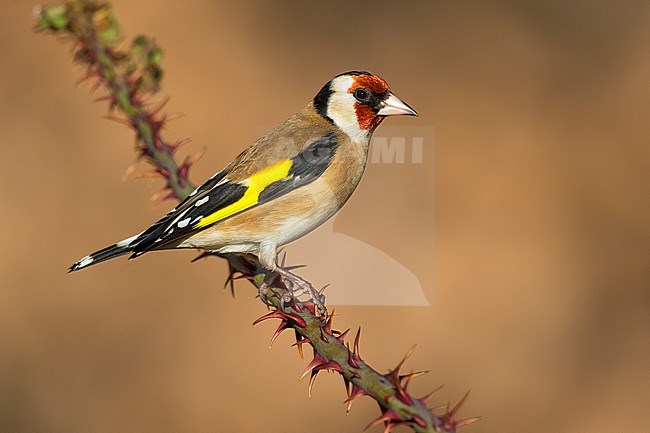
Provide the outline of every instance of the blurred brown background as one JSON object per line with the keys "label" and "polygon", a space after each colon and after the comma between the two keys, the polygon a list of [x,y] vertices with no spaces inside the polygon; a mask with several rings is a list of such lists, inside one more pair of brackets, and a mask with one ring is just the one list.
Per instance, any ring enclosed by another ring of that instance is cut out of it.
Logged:
{"label": "blurred brown background", "polygon": [[[424,1],[363,3],[166,1],[119,2],[114,2],[126,34],[153,34],[166,51],[164,93],[173,96],[167,110],[185,115],[168,126],[167,138],[193,137],[185,152],[210,147],[192,174],[194,182],[205,179],[258,137],[260,128],[272,125],[303,107],[324,83],[339,72],[363,67],[384,77],[398,94],[421,112],[418,119],[389,119],[387,125],[434,126],[437,142],[425,150],[423,165],[370,165],[360,188],[336,221],[335,229],[385,251],[417,275],[433,306],[422,308],[340,307],[339,328],[363,326],[362,353],[378,370],[388,370],[416,342],[418,349],[406,368],[433,370],[411,386],[418,395],[446,382],[437,402],[455,401],[470,387],[473,394],[462,413],[485,417],[464,432],[649,432],[650,340],[650,145],[650,4],[646,2],[476,2]],[[0,18],[0,106],[2,209],[0,216],[0,431],[10,432],[359,432],[378,412],[372,400],[361,400],[346,418],[342,383],[337,375],[320,375],[309,400],[305,383],[296,381],[306,362],[298,357],[286,334],[268,351],[273,325],[249,326],[265,309],[253,298],[254,290],[242,283],[236,300],[220,288],[226,275],[224,264],[216,260],[191,264],[192,252],[151,254],[134,262],[118,260],[69,276],[65,268],[81,256],[140,230],[173,205],[153,206],[149,200],[161,183],[120,180],[133,159],[131,131],[101,118],[107,107],[92,103],[86,86],[74,87],[83,70],[71,68],[70,45],[31,31],[33,1],[3,1]]]}

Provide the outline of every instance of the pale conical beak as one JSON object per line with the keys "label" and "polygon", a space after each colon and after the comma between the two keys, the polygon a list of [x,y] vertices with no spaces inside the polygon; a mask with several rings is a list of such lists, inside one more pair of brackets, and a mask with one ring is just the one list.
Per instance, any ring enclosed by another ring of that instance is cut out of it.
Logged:
{"label": "pale conical beak", "polygon": [[388,98],[384,102],[382,107],[377,113],[377,115],[382,116],[403,115],[407,115],[418,116],[417,112],[404,102],[394,95],[395,94],[390,93]]}

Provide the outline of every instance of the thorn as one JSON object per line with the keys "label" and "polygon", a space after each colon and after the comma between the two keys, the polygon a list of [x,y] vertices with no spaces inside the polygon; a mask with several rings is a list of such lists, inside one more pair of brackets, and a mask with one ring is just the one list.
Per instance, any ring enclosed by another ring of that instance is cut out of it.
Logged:
{"label": "thorn", "polygon": [[337,362],[333,360],[327,362],[318,352],[314,352],[314,357],[300,377],[300,381],[309,373],[313,371],[327,370],[331,370],[336,371],[343,374],[343,370],[341,366]]}
{"label": "thorn", "polygon": [[306,375],[310,373],[316,368],[323,365],[327,362],[317,351],[316,353],[315,351],[313,360],[308,364],[306,368],[301,375],[299,379],[300,380],[302,380]]}
{"label": "thorn", "polygon": [[449,409],[449,405],[448,404],[445,404],[441,405],[427,408],[433,413],[441,411],[445,411]]}
{"label": "thorn", "polygon": [[115,101],[116,99],[114,95],[110,94],[108,95],[107,95],[95,98],[93,101],[95,103],[109,101],[111,102],[111,106]]}
{"label": "thorn", "polygon": [[476,422],[480,420],[482,417],[483,416],[478,416],[476,417],[469,418],[461,420],[460,420],[456,422],[456,428],[462,427]]}
{"label": "thorn", "polygon": [[270,349],[277,338],[283,331],[290,327],[290,326],[287,320],[283,320],[278,327],[274,333],[270,341],[269,348]]}
{"label": "thorn", "polygon": [[347,345],[348,353],[348,364],[353,368],[357,369],[360,367],[358,363],[355,359],[355,357],[354,353],[350,351],[349,346],[350,345]]}
{"label": "thorn", "polygon": [[104,118],[124,125],[130,128],[133,126],[133,125],[131,121],[132,120],[126,119],[112,115],[108,114],[110,115],[107,115],[103,116]]}
{"label": "thorn", "polygon": [[277,319],[293,321],[296,325],[302,327],[302,328],[306,327],[306,323],[302,317],[295,315],[282,312],[277,310],[269,313],[261,317],[254,321],[253,326],[265,320],[277,318]]}
{"label": "thorn", "polygon": [[426,404],[430,399],[442,389],[445,385],[443,385],[445,384],[441,385],[437,388],[432,391],[419,399],[419,400],[422,404]]}
{"label": "thorn", "polygon": [[91,87],[89,91],[89,94],[92,95],[96,92],[99,87],[101,87],[102,83],[102,81],[101,80],[97,80]]}
{"label": "thorn", "polygon": [[304,359],[304,355],[302,345],[303,344],[305,339],[298,331],[294,329],[296,339],[296,343],[293,345],[297,347],[297,348],[299,355],[302,359]]}
{"label": "thorn", "polygon": [[470,394],[471,390],[470,388],[465,394],[459,401],[456,405],[449,413],[450,417],[453,418],[456,416],[467,400]]}
{"label": "thorn", "polygon": [[419,426],[423,428],[425,428],[427,424],[426,423],[424,419],[419,416],[415,414],[414,413],[413,418],[414,422]]}
{"label": "thorn", "polygon": [[361,327],[359,327],[354,340],[352,355],[352,359],[354,359],[354,361],[360,361],[361,359],[359,349],[359,341],[361,333]]}
{"label": "thorn", "polygon": [[421,370],[423,371],[412,372],[407,374],[401,375],[399,376],[399,380],[405,390],[406,390],[410,382],[410,380],[416,377],[426,374],[430,372],[430,370]]}
{"label": "thorn", "polygon": [[414,422],[408,421],[394,421],[386,424],[384,431],[384,433],[389,433],[395,428],[399,426],[412,426]]}
{"label": "thorn", "polygon": [[318,291],[319,294],[323,294],[326,289],[332,284],[330,283],[327,284]]}
{"label": "thorn", "polygon": [[133,175],[136,169],[135,164],[136,163],[134,163],[127,168],[122,176],[121,180],[122,182],[126,182],[127,180],[131,179],[131,175]]}
{"label": "thorn", "polygon": [[314,370],[312,370],[309,381],[308,388],[308,397],[311,398],[312,394],[312,388],[317,376],[319,372],[320,371]]}
{"label": "thorn", "polygon": [[[134,173],[136,172],[133,172],[128,175],[128,179],[135,180],[145,179],[160,178],[166,178],[159,171],[155,170],[151,170],[151,171],[140,172]],[[130,168],[126,170],[128,170],[132,167],[128,167]]]}
{"label": "thorn", "polygon": [[152,202],[157,203],[164,201],[167,194],[168,195],[169,194],[169,190],[166,186],[159,191],[153,195],[152,194],[151,200]]}
{"label": "thorn", "polygon": [[[173,154],[179,149],[183,146],[191,142],[191,138],[186,138],[175,141],[177,142],[166,145],[170,148],[170,153]],[[196,157],[196,160],[190,162],[192,165],[201,158],[207,149],[207,147],[204,147],[193,156],[189,158],[192,160]],[[202,153],[201,154],[197,156],[198,153]],[[187,157],[186,160],[187,162]]]}
{"label": "thorn", "polygon": [[341,333],[336,337],[338,341],[342,344],[346,343],[345,342],[345,339],[350,330],[350,327],[343,332]]}
{"label": "thorn", "polygon": [[[299,336],[303,338],[298,339],[297,337],[297,341],[291,346],[296,346],[298,349],[299,355],[300,355],[303,360],[305,358],[304,357],[302,345],[304,344],[308,344],[312,341],[307,337],[305,337]],[[296,334],[299,335],[298,333],[296,330]]]}
{"label": "thorn", "polygon": [[387,410],[387,411],[383,413],[380,417],[368,424],[364,430],[365,431],[372,427],[381,423],[381,422],[388,423],[395,421],[399,421],[400,419],[398,415],[392,410]]}
{"label": "thorn", "polygon": [[165,96],[162,101],[150,111],[150,115],[154,115],[158,113],[169,101],[172,98],[169,96]]}
{"label": "thorn", "polygon": [[456,416],[466,401],[469,395],[471,390],[469,390],[454,407],[453,409],[449,410],[449,405],[447,404],[445,413],[440,416],[440,419],[443,423],[443,427],[447,430],[454,430],[462,424],[463,425],[471,424],[478,419],[471,418],[464,420],[456,421]]}
{"label": "thorn", "polygon": [[408,358],[410,358],[415,350],[417,346],[418,345],[413,345],[407,352],[402,359],[393,370],[391,370],[388,374],[389,376],[393,376],[395,378],[399,381],[399,374],[404,364]]}
{"label": "thorn", "polygon": [[366,391],[363,389],[353,384],[352,385],[350,393],[349,391],[349,396],[345,403],[347,403],[346,412],[348,415],[351,409],[352,405],[357,398],[366,395],[368,395]]}
{"label": "thorn", "polygon": [[350,396],[350,387],[351,383],[343,374],[342,377],[344,382],[344,386],[346,391],[347,398],[351,397]]}

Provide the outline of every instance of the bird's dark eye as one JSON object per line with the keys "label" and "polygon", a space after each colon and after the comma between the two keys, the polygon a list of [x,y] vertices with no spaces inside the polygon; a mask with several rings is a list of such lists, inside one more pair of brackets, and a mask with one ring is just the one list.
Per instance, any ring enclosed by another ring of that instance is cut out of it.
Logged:
{"label": "bird's dark eye", "polygon": [[361,88],[354,90],[354,97],[360,102],[365,102],[369,100],[369,94],[367,90]]}

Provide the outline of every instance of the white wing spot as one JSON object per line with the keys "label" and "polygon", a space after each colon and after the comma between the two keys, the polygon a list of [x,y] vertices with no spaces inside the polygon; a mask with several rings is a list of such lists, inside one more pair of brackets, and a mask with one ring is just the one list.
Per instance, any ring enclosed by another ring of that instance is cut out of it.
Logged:
{"label": "white wing spot", "polygon": [[95,259],[90,256],[86,256],[78,262],[78,267],[81,268],[89,265],[93,263]]}
{"label": "white wing spot", "polygon": [[195,203],[195,207],[197,207],[201,206],[209,201],[210,197],[206,195],[205,197],[199,200]]}
{"label": "white wing spot", "polygon": [[136,239],[139,235],[136,235],[129,238],[125,239],[121,241],[116,244],[117,247],[124,247],[129,245],[132,241]]}
{"label": "white wing spot", "polygon": [[195,218],[192,222],[192,224],[194,224],[203,218],[203,215],[199,215],[199,216]]}
{"label": "white wing spot", "polygon": [[189,217],[183,220],[178,222],[177,226],[180,228],[182,228],[186,227],[189,223],[191,218]]}
{"label": "white wing spot", "polygon": [[189,195],[189,196],[193,196],[197,193],[199,188],[197,188],[193,190]]}

